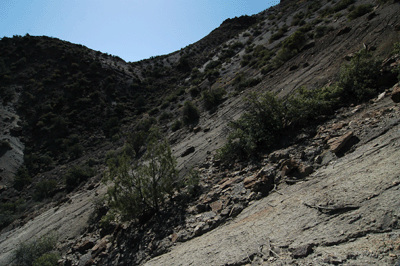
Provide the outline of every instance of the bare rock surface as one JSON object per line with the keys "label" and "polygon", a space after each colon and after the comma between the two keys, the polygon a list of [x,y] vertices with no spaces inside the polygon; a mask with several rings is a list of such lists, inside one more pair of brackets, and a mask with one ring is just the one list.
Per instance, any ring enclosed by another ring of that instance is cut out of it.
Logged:
{"label": "bare rock surface", "polygon": [[281,185],[278,191],[259,201],[255,201],[246,208],[234,219],[220,227],[199,237],[173,247],[170,252],[150,260],[144,265],[243,265],[247,264],[258,265],[278,265],[294,263],[294,256],[299,266],[314,262],[318,265],[348,263],[354,260],[361,261],[366,265],[392,265],[400,253],[398,249],[400,241],[399,219],[400,215],[400,171],[398,159],[400,155],[400,125],[395,125],[383,134],[359,147],[355,151],[340,158],[315,172],[305,181],[291,186]]}
{"label": "bare rock surface", "polygon": [[105,189],[100,187],[99,191],[94,190],[88,191],[82,191],[70,197],[71,200],[59,206],[54,207],[29,221],[24,225],[10,231],[5,232],[0,235],[0,265],[6,265],[5,263],[9,262],[13,250],[21,243],[28,242],[34,239],[51,232],[55,232],[57,234],[59,242],[62,244],[81,235],[83,231],[87,226],[88,219],[93,210],[93,199],[96,193],[104,193]]}

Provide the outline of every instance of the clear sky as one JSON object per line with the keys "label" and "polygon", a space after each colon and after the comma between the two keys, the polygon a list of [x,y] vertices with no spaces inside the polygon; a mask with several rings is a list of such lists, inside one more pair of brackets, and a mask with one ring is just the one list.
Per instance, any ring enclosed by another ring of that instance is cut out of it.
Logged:
{"label": "clear sky", "polygon": [[75,43],[84,45],[92,49],[118,56],[127,61],[136,61],[154,56],[171,53],[197,41],[204,37],[222,23],[225,19],[243,15],[250,15],[258,13],[273,5],[277,5],[281,1],[242,0],[126,0],[0,0],[0,38],[4,36],[23,35],[28,34],[38,36],[44,35]]}

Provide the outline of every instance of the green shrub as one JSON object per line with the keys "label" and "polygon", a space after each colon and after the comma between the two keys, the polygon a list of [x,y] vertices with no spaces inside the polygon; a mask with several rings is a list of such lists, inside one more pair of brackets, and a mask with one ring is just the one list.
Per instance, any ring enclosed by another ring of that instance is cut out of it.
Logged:
{"label": "green shrub", "polygon": [[7,104],[9,101],[13,100],[15,96],[15,92],[13,88],[9,87],[0,87],[0,98],[3,102],[3,104]]}
{"label": "green shrub", "polygon": [[336,107],[339,103],[342,95],[343,95],[343,89],[336,85],[327,87],[311,90],[309,90],[304,87],[299,88],[296,93],[290,96],[285,102],[285,106],[286,112],[285,114],[287,126],[290,125],[293,127],[299,125],[305,125],[309,121],[314,119],[322,115],[331,114]]}
{"label": "green shrub", "polygon": [[[46,254],[55,254],[51,252],[55,249],[57,241],[57,236],[53,233],[54,234],[49,234],[45,236],[40,237],[39,239],[35,239],[29,242],[23,242],[19,244],[18,248],[14,251],[13,256],[13,264],[18,266],[47,265],[45,264],[38,264],[39,260],[47,263],[53,261],[52,256],[48,257],[47,256],[47,260],[41,257]],[[53,264],[46,264],[49,265],[55,265]]]}
{"label": "green shrub", "polygon": [[174,132],[178,130],[182,127],[182,121],[180,120],[175,120],[171,126],[171,130]]}
{"label": "green shrub", "polygon": [[192,86],[189,91],[192,97],[195,97],[199,95],[200,93],[200,91],[198,87],[196,86]]}
{"label": "green shrub", "polygon": [[57,183],[55,180],[45,180],[36,184],[35,189],[34,196],[35,200],[41,200],[45,198],[51,197],[56,189]]}
{"label": "green shrub", "polygon": [[66,187],[68,191],[71,191],[75,188],[81,183],[85,181],[96,174],[95,170],[92,168],[88,166],[81,166],[75,165],[67,171],[67,175],[66,173],[65,178]]}
{"label": "green shrub", "polygon": [[84,149],[82,145],[78,143],[68,148],[68,153],[70,157],[71,160],[76,159],[82,156],[84,152]]}
{"label": "green shrub", "polygon": [[350,101],[352,100],[359,101],[367,100],[368,99],[376,94],[378,90],[377,83],[376,81],[380,76],[381,61],[376,59],[371,53],[365,50],[361,50],[355,54],[355,56],[351,59],[350,64],[346,64],[342,66],[340,73],[340,79],[338,85],[344,90],[345,98]]}
{"label": "green shrub", "polygon": [[357,6],[355,9],[348,14],[348,19],[351,20],[352,20],[359,17],[364,15],[372,11],[373,9],[373,5],[371,4],[364,4]]}
{"label": "green shrub", "polygon": [[26,203],[24,199],[20,199],[14,202],[8,202],[0,204],[0,230],[1,230],[10,224],[16,219],[19,217],[18,214],[23,212],[26,207]]}
{"label": "green shrub", "polygon": [[141,130],[133,133],[128,133],[127,142],[130,146],[131,145],[135,153],[135,154],[139,154],[139,153],[141,149],[144,145],[146,140],[147,135],[146,132]]}
{"label": "green shrub", "polygon": [[349,6],[355,3],[355,0],[341,0],[341,1],[337,3],[334,7],[334,12],[338,12],[342,10],[347,8]]}
{"label": "green shrub", "polygon": [[320,38],[324,36],[328,33],[334,30],[335,29],[331,26],[328,26],[323,25],[316,27],[316,28],[314,32],[314,36],[312,36],[316,39]]}
{"label": "green shrub", "polygon": [[136,126],[135,129],[135,131],[141,131],[148,132],[152,125],[156,124],[157,122],[156,118],[152,117],[148,117],[150,118],[145,118],[140,121],[139,122]]}
{"label": "green shrub", "polygon": [[166,120],[170,118],[171,117],[171,113],[167,112],[164,112],[160,115],[159,120],[159,121]]}
{"label": "green shrub", "polygon": [[288,30],[288,26],[286,24],[284,25],[279,29],[277,33],[271,35],[270,40],[269,38],[269,43],[273,43],[272,42],[281,38],[282,38],[287,31]]}
{"label": "green shrub", "polygon": [[314,0],[312,3],[307,6],[308,11],[312,13],[316,11],[322,7],[320,6],[322,6],[320,1],[318,0]]}
{"label": "green shrub", "polygon": [[296,26],[299,25],[300,21],[302,21],[302,20],[305,16],[306,15],[302,12],[298,12],[300,13],[296,13],[293,17],[292,23],[291,24],[292,26]]}
{"label": "green shrub", "polygon": [[235,77],[235,78],[231,84],[235,86],[235,90],[239,92],[244,90],[245,88],[252,87],[256,85],[261,82],[261,79],[257,78],[254,78],[246,79],[245,75],[242,73]]}
{"label": "green shrub", "polygon": [[13,185],[13,186],[16,190],[21,191],[25,186],[30,184],[32,181],[32,180],[26,167],[24,166],[25,167],[20,167],[17,171],[16,175],[14,176]]}
{"label": "green shrub", "polygon": [[[395,54],[400,55],[400,42],[398,42],[394,44],[392,54]],[[399,64],[395,70],[392,70],[396,73],[398,73],[398,79],[400,82],[400,66]]]}
{"label": "green shrub", "polygon": [[283,45],[282,46],[283,48],[287,48],[291,50],[295,50],[298,52],[300,52],[301,47],[302,47],[306,40],[304,33],[298,30],[297,31],[283,41]]}
{"label": "green shrub", "polygon": [[183,109],[183,123],[186,125],[196,123],[199,119],[200,115],[198,110],[192,102],[188,101],[187,100],[184,104]]}
{"label": "green shrub", "polygon": [[277,68],[284,64],[287,61],[299,53],[296,50],[292,50],[288,48],[282,48],[282,50],[281,48],[273,59],[272,62],[274,68]]}
{"label": "green shrub", "polygon": [[11,150],[12,148],[9,142],[10,141],[5,140],[1,140],[0,143],[0,150]]}
{"label": "green shrub", "polygon": [[150,116],[151,115],[154,115],[158,113],[159,112],[159,108],[155,107],[157,108],[154,108],[148,112]]}
{"label": "green shrub", "polygon": [[58,254],[54,253],[48,253],[43,255],[36,260],[35,261],[33,265],[34,266],[56,266],[58,265],[58,261],[60,258],[60,256]]}
{"label": "green shrub", "polygon": [[202,95],[204,106],[207,110],[213,109],[214,108],[220,104],[222,100],[224,95],[226,94],[226,90],[224,90],[224,89],[220,87],[216,89],[211,91],[204,91],[202,94]]}
{"label": "green shrub", "polygon": [[137,218],[142,215],[149,212],[158,212],[162,206],[166,196],[172,196],[174,189],[178,186],[179,176],[176,167],[176,160],[173,156],[167,139],[160,143],[153,139],[149,144],[145,155],[143,159],[149,163],[143,164],[132,163],[130,158],[124,154],[118,157],[118,166],[109,161],[109,170],[105,174],[104,182],[112,181],[112,185],[109,188],[107,193],[109,205],[112,209],[117,211],[122,214],[123,219],[130,219]]}
{"label": "green shrub", "polygon": [[118,117],[114,117],[110,118],[105,122],[103,126],[103,130],[106,136],[109,137],[113,136],[114,135],[119,132],[119,121]]}
{"label": "green shrub", "polygon": [[218,60],[214,61],[212,61],[207,64],[205,68],[205,71],[209,70],[213,70],[217,68],[221,65],[221,62]]}
{"label": "green shrub", "polygon": [[254,93],[249,96],[245,101],[248,103],[246,112],[236,121],[229,123],[229,126],[233,131],[228,137],[227,143],[217,151],[217,157],[226,161],[239,156],[245,157],[256,154],[261,148],[265,149],[274,146],[279,138],[280,133],[283,127],[284,111],[284,107],[282,101],[273,94],[268,92],[258,97],[258,95]]}

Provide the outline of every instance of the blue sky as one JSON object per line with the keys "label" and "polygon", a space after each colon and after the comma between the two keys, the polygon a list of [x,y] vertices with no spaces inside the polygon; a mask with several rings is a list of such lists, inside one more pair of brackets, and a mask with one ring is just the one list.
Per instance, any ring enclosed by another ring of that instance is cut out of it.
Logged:
{"label": "blue sky", "polygon": [[127,61],[136,61],[154,56],[171,53],[199,40],[221,24],[225,19],[243,15],[250,15],[258,13],[273,5],[279,4],[279,0],[275,1],[214,0],[95,0],[0,0],[0,38],[4,36],[11,37],[15,35],[44,35],[54,37],[71,42],[84,45],[92,49],[118,56]]}

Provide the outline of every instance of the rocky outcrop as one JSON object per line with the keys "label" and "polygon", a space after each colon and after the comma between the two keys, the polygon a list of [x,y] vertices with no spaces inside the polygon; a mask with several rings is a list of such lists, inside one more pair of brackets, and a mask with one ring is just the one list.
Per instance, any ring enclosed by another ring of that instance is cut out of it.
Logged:
{"label": "rocky outcrop", "polygon": [[393,87],[393,92],[392,90],[391,98],[395,103],[399,103],[400,101],[400,86],[399,84],[395,84],[397,85]]}
{"label": "rocky outcrop", "polygon": [[[324,168],[320,168],[308,177],[308,181],[289,186],[282,184],[268,196],[258,201],[254,201],[234,219],[208,233],[193,239],[182,245],[174,246],[170,252],[148,261],[145,265],[242,265],[246,264],[257,265],[289,265],[293,264],[306,265],[342,264],[387,265],[393,265],[400,253],[399,249],[400,245],[400,204],[398,200],[400,196],[400,171],[397,166],[400,150],[397,144],[400,126],[395,124],[383,134],[371,140],[343,157],[335,159]],[[250,177],[243,180],[247,184],[254,179]],[[390,114],[379,119],[390,118]]]}

